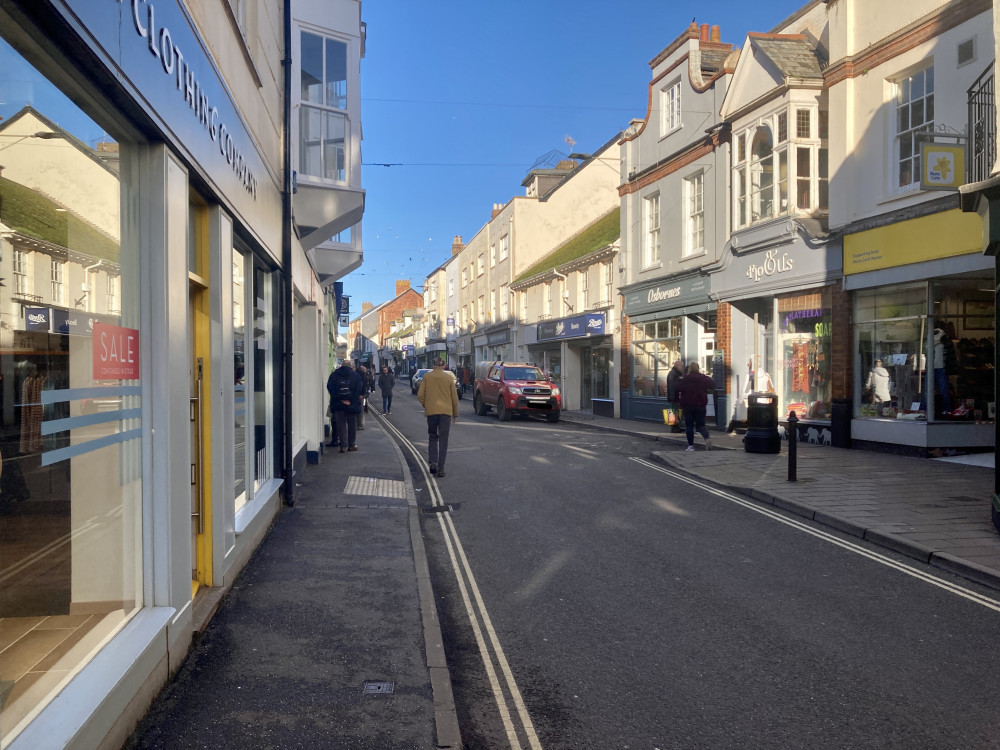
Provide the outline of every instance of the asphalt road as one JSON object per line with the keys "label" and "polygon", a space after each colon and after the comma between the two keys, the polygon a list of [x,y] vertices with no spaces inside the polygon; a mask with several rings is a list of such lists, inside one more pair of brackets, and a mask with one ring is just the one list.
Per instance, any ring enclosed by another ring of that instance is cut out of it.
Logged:
{"label": "asphalt road", "polygon": [[[494,415],[475,417],[470,393],[460,404],[461,419],[452,429],[446,478],[429,487],[414,462],[418,501],[428,507],[438,492],[453,511],[421,515],[464,740],[467,748],[787,748],[1000,748],[999,604],[964,581],[825,530],[817,537],[800,518],[790,525],[634,460],[649,456],[653,443],[534,419],[501,424]],[[397,392],[391,421],[426,458],[426,430],[416,397]],[[456,574],[453,558],[461,569],[462,552],[472,573]],[[486,615],[475,609],[477,591]]]}

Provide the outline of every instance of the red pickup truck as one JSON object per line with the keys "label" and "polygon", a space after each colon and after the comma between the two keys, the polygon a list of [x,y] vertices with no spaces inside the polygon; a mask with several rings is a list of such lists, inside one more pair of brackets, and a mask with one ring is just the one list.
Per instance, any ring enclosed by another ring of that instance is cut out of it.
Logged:
{"label": "red pickup truck", "polygon": [[491,408],[496,408],[499,421],[509,421],[513,415],[543,414],[549,422],[559,422],[561,407],[561,395],[559,387],[549,379],[541,369],[532,363],[495,361],[497,362],[481,362],[476,365],[474,388],[474,409],[479,416],[485,416]]}

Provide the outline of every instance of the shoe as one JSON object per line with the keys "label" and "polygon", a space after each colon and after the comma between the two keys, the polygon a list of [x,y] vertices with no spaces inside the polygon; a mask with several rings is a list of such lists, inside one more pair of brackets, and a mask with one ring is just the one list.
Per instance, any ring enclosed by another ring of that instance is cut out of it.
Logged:
{"label": "shoe", "polygon": [[437,473],[437,468],[436,464],[432,463],[429,466],[429,470],[432,475]]}
{"label": "shoe", "polygon": [[359,431],[361,431],[365,429],[365,427],[363,426],[358,426],[357,429]]}
{"label": "shoe", "polygon": [[695,448],[692,444],[685,449],[685,452],[694,452],[695,450]]}
{"label": "shoe", "polygon": [[340,451],[338,452],[342,453],[346,452],[346,449],[344,447],[340,447]]}
{"label": "shoe", "polygon": [[325,444],[327,448],[328,447],[336,447],[340,444],[332,442],[331,442]]}
{"label": "shoe", "polygon": [[712,442],[710,438],[705,438],[705,449],[707,450],[711,450],[712,446]]}
{"label": "shoe", "polygon": [[438,478],[442,478],[445,477],[445,472],[442,470],[438,470],[437,475]]}
{"label": "shoe", "polygon": [[355,446],[350,446],[347,450],[351,452],[357,451],[359,447]]}

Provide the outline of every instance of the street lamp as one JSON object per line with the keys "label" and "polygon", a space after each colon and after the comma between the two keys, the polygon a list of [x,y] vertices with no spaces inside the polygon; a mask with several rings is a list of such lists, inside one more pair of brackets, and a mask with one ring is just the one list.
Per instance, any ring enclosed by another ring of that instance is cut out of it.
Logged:
{"label": "street lamp", "polygon": [[4,150],[26,139],[34,138],[46,140],[60,138],[61,134],[50,131],[39,131],[33,134],[28,134],[19,136],[6,134],[0,134],[0,137],[17,138],[13,142],[0,147],[0,151]]}

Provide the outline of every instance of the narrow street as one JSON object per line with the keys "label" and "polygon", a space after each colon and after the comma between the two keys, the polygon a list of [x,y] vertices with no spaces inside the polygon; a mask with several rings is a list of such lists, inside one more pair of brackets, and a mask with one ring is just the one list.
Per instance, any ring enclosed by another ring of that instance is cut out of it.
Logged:
{"label": "narrow street", "polygon": [[[842,747],[957,748],[993,747],[1000,730],[990,699],[1000,659],[988,646],[996,635],[1000,604],[989,590],[853,538],[790,517],[790,524],[750,509],[741,498],[707,490],[667,474],[648,462],[649,441],[533,419],[500,424],[495,415],[475,417],[467,397],[451,434],[447,476],[435,485],[450,512],[421,514],[464,743],[471,748],[530,747],[556,748]],[[394,403],[392,423],[425,456],[426,437],[418,403],[406,393]],[[419,504],[427,511],[435,492],[409,454]],[[463,571],[460,587],[453,562]]]}

